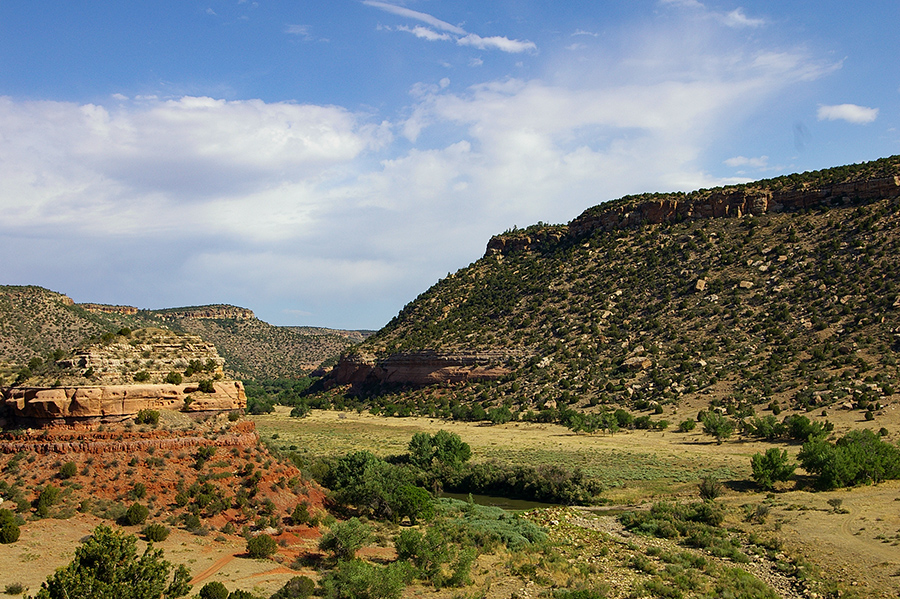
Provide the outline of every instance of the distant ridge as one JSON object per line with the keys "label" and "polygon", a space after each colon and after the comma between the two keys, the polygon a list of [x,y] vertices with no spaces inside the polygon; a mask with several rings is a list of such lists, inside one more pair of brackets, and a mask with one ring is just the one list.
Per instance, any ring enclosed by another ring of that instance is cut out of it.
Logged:
{"label": "distant ridge", "polygon": [[[330,384],[353,384],[354,391],[374,404],[409,405],[415,410],[447,415],[455,402],[536,410],[563,405],[590,410],[606,404],[675,404],[687,397],[738,405],[777,401],[807,407],[858,402],[885,405],[900,387],[896,353],[900,348],[900,155],[877,161],[696,192],[631,196],[589,208],[567,225],[539,224],[493,236],[482,259],[443,279],[412,301],[380,331],[343,355]],[[492,355],[491,372],[466,377],[465,356]],[[452,394],[422,386],[423,381],[455,384]]]}
{"label": "distant ridge", "polygon": [[335,359],[343,349],[362,340],[370,332],[332,330],[309,327],[278,327],[259,320],[250,309],[224,304],[217,304],[150,310],[129,306],[94,303],[75,304],[68,296],[36,286],[0,286],[0,386],[14,379],[17,371],[34,358],[46,359],[52,352],[67,351],[90,340],[128,328],[156,327],[196,335],[213,344],[224,360],[227,376],[244,379],[298,377],[309,373],[325,361]]}

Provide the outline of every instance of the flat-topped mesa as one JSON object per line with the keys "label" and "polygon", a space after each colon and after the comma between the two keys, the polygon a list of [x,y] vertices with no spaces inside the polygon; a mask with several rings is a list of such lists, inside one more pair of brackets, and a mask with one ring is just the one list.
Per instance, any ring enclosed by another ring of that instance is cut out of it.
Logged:
{"label": "flat-topped mesa", "polygon": [[441,352],[430,350],[403,352],[379,359],[370,354],[351,353],[342,357],[332,372],[332,380],[337,384],[393,384],[423,386],[441,383],[455,383],[497,379],[509,373],[511,369],[506,365],[510,356],[503,352]]}
{"label": "flat-topped mesa", "polygon": [[204,306],[196,306],[153,311],[160,317],[167,320],[176,319],[191,318],[200,319],[233,319],[238,320],[255,318],[254,311],[245,308],[229,305],[208,305]]}
{"label": "flat-topped mesa", "polygon": [[132,316],[138,314],[138,308],[132,306],[118,305],[112,305],[88,303],[82,303],[77,305],[91,313],[113,314],[119,314],[128,316]]}
{"label": "flat-topped mesa", "polygon": [[752,184],[689,193],[655,194],[651,196],[630,196],[589,208],[567,225],[533,227],[492,237],[487,246],[485,256],[504,255],[520,251],[533,251],[543,247],[551,247],[564,238],[580,239],[596,232],[632,228],[647,224],[657,224],[714,218],[724,218],[803,210],[817,206],[840,205],[853,201],[900,197],[900,175],[855,180],[820,187],[799,187],[775,190]]}
{"label": "flat-topped mesa", "polygon": [[134,417],[140,410],[179,410],[189,412],[199,412],[243,410],[246,406],[246,397],[243,385],[240,381],[215,381],[202,392],[199,383],[89,386],[73,387],[17,387],[3,390],[2,398],[8,414],[17,424],[44,426],[99,421],[121,421]]}

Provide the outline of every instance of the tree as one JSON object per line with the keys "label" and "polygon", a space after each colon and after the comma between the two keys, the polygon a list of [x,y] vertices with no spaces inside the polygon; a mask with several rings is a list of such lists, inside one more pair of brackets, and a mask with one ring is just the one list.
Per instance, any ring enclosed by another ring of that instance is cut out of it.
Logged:
{"label": "tree", "polygon": [[327,599],[399,599],[404,587],[405,578],[407,574],[405,570],[405,564],[396,562],[384,567],[381,567],[356,559],[342,562],[333,570],[321,579],[321,584],[323,591],[323,596]]}
{"label": "tree", "polygon": [[0,509],[0,544],[8,544],[16,542],[19,538],[20,534],[20,529],[16,518],[12,511],[5,509]]}
{"label": "tree", "polygon": [[313,580],[306,576],[297,576],[290,579],[286,584],[268,599],[306,599],[312,596],[315,589],[315,584]]}
{"label": "tree", "polygon": [[702,420],[704,432],[715,437],[717,444],[721,444],[723,440],[731,436],[734,430],[734,425],[732,421],[718,412],[713,411],[705,413]]}
{"label": "tree", "polygon": [[765,453],[758,453],[752,456],[751,461],[753,479],[761,488],[767,490],[773,488],[775,481],[786,481],[793,475],[796,465],[788,463],[788,459],[787,452],[773,447],[768,449]]}
{"label": "tree", "polygon": [[69,565],[58,570],[43,583],[35,599],[167,599],[185,596],[190,590],[190,573],[184,565],[176,567],[171,578],[172,564],[163,559],[163,551],[148,546],[141,556],[137,556],[135,536],[101,525],[96,528],[88,539],[76,550],[74,559]]}
{"label": "tree", "polygon": [[217,581],[213,581],[205,584],[201,589],[199,593],[199,599],[228,599],[229,593],[227,589],[223,583]]}
{"label": "tree", "polygon": [[274,554],[277,550],[277,543],[272,537],[266,534],[261,534],[248,540],[247,545],[247,551],[251,558],[266,558]]}
{"label": "tree", "polygon": [[322,537],[319,543],[319,548],[325,551],[331,551],[337,560],[353,559],[357,551],[372,539],[372,533],[370,527],[357,518],[353,518],[347,521],[335,523],[331,530]]}
{"label": "tree", "polygon": [[128,509],[122,518],[123,522],[128,525],[134,525],[143,524],[146,520],[149,514],[149,508],[138,503],[133,503]]}

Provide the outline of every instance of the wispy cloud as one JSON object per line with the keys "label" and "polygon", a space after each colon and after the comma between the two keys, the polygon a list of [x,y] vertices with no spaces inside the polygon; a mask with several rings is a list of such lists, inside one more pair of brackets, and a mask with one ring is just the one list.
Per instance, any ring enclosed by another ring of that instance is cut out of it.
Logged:
{"label": "wispy cloud", "polygon": [[388,3],[375,0],[364,0],[363,4],[400,16],[420,21],[425,23],[439,30],[445,31],[459,35],[466,35],[466,31],[459,27],[446,22],[424,13]]}
{"label": "wispy cloud", "polygon": [[723,162],[730,167],[749,167],[762,170],[768,168],[768,156],[763,156],[752,158],[742,156],[738,156],[727,159]]}
{"label": "wispy cloud", "polygon": [[828,120],[828,121],[841,120],[855,124],[867,124],[876,120],[879,112],[879,108],[872,108],[851,104],[841,104],[839,105],[823,105],[818,108],[817,117],[819,121]]}
{"label": "wispy cloud", "polygon": [[728,12],[721,12],[710,9],[702,3],[696,0],[659,0],[659,4],[665,6],[671,6],[676,8],[692,10],[704,18],[713,19],[730,28],[754,28],[762,26],[768,22],[765,19],[748,17],[745,13],[743,8],[737,8]]}
{"label": "wispy cloud", "polygon": [[[438,31],[420,26],[411,27],[403,26],[397,27],[396,30],[409,32],[421,39],[432,41],[455,41],[457,45],[468,46],[484,50],[498,50],[509,53],[519,53],[536,50],[537,46],[532,41],[511,39],[503,36],[495,36],[483,37],[441,20],[431,15],[392,4],[375,0],[363,0],[363,4],[403,17],[424,22]],[[437,33],[442,31],[447,33]]]}

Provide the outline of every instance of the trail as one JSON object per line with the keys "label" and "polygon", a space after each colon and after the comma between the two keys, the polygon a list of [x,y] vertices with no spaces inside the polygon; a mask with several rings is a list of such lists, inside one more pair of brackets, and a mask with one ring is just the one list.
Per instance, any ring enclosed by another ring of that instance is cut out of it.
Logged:
{"label": "trail", "polygon": [[208,568],[193,578],[189,583],[193,586],[200,584],[212,576],[233,560],[236,556],[236,554],[230,554],[224,556],[217,560]]}

